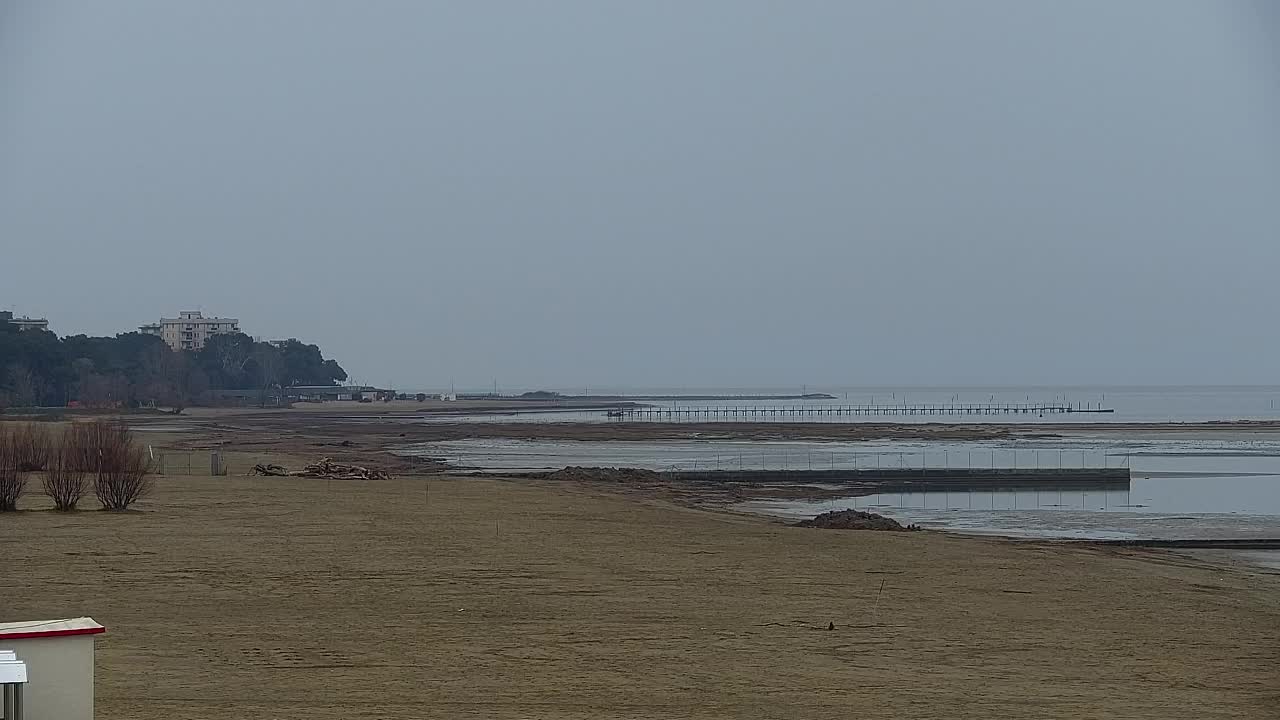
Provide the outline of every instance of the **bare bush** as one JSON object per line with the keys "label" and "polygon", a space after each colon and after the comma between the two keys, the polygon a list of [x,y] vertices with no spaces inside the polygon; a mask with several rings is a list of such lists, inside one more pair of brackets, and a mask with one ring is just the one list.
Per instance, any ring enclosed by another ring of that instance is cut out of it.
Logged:
{"label": "bare bush", "polygon": [[88,473],[96,473],[98,465],[98,449],[102,443],[102,436],[109,424],[101,421],[90,422],[74,423],[68,427],[63,439],[67,459],[75,468]]}
{"label": "bare bush", "polygon": [[145,449],[138,444],[130,431],[123,424],[100,422],[88,423],[79,431],[90,444],[87,452],[79,452],[76,463],[93,463],[94,491],[103,508],[109,510],[124,510],[152,490],[153,480],[148,474],[149,465]]}
{"label": "bare bush", "polygon": [[12,435],[14,447],[17,457],[18,471],[23,472],[36,472],[44,470],[48,464],[53,450],[52,436],[47,426],[27,423],[16,428]]}
{"label": "bare bush", "polygon": [[43,491],[54,503],[58,511],[74,511],[79,501],[87,493],[87,480],[82,451],[78,444],[83,434],[73,426],[67,428],[62,435],[62,441],[52,454],[46,466],[43,481]]}
{"label": "bare bush", "polygon": [[17,510],[17,502],[25,490],[27,475],[19,470],[17,448],[14,431],[5,425],[0,424],[0,513]]}

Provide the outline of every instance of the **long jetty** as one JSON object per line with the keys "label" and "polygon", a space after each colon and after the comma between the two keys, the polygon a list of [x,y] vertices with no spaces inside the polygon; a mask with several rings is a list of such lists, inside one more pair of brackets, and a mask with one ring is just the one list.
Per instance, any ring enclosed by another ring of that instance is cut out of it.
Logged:
{"label": "long jetty", "polygon": [[802,405],[769,407],[763,406],[718,406],[664,407],[650,406],[617,408],[609,411],[609,417],[619,420],[637,420],[644,421],[709,418],[741,419],[745,420],[779,418],[861,416],[940,416],[1057,415],[1082,413],[1095,414],[1113,413],[1114,409],[1093,405],[1019,403],[1013,404],[871,405]]}

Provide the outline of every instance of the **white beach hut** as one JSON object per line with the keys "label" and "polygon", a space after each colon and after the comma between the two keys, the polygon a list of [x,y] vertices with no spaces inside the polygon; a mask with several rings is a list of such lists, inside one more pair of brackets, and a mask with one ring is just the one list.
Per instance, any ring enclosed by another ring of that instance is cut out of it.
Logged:
{"label": "white beach hut", "polygon": [[[87,617],[61,620],[0,623],[0,662],[3,662],[4,651],[10,651],[23,666],[24,683],[21,690],[20,710],[16,708],[13,720],[94,720],[94,648],[95,636],[105,631],[104,627]],[[7,713],[3,719],[11,720]]]}

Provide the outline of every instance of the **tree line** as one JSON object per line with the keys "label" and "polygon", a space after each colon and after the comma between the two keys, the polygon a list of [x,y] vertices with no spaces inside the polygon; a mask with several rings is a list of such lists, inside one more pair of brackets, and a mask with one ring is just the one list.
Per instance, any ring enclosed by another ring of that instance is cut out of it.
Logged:
{"label": "tree line", "polygon": [[346,380],[348,375],[336,361],[324,358],[318,346],[291,340],[280,343],[257,342],[242,333],[213,335],[199,351],[174,351],[158,336],[132,332],[109,337],[69,336],[60,338],[50,331],[22,330],[0,322],[0,407],[66,406],[73,403],[92,408],[160,406],[181,410],[185,406],[219,404],[230,390],[264,404],[276,388],[298,385],[333,385]]}

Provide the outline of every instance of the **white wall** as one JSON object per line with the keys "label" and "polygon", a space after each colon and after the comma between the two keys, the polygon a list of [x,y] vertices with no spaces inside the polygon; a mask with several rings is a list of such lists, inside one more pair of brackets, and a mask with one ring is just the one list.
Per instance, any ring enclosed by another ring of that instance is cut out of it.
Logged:
{"label": "white wall", "polygon": [[0,638],[0,648],[13,650],[27,666],[28,682],[24,690],[25,720],[94,720],[94,634],[70,636],[13,640]]}

